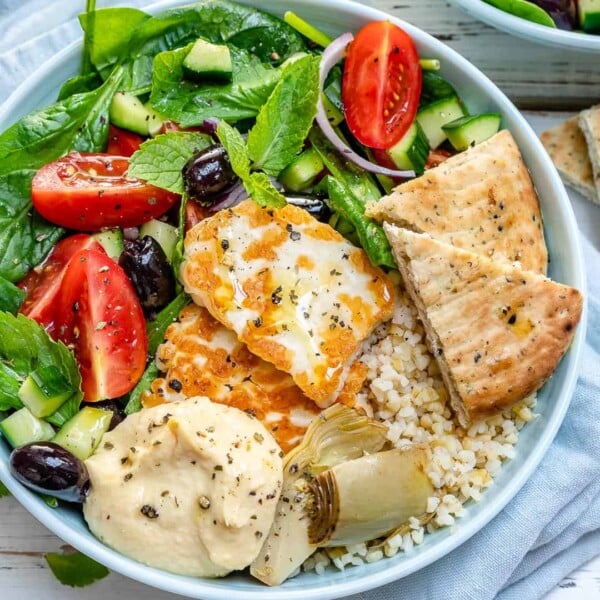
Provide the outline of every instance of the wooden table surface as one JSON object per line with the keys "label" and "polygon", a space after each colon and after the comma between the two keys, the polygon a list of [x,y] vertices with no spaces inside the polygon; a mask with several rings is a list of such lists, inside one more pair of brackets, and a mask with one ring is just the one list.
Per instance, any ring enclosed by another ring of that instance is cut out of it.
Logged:
{"label": "wooden table surface", "polygon": [[[532,110],[527,116],[536,130],[540,131],[558,120],[562,116],[539,112],[545,110],[577,110],[600,101],[600,55],[578,53],[550,48],[514,38],[475,21],[450,4],[441,0],[373,0],[366,2],[426,30],[458,51],[483,71],[521,108]],[[12,498],[0,499],[0,598],[8,600],[34,599],[39,600],[107,600],[119,597],[129,600],[175,600],[175,596],[155,590],[116,574],[88,588],[75,590],[61,586],[50,573],[43,557],[44,553],[60,551],[63,542],[38,523]],[[547,596],[545,600],[600,600],[600,556],[568,577]],[[588,236],[594,236],[595,243],[600,245],[600,207],[591,207],[574,194],[573,200],[578,218]]]}

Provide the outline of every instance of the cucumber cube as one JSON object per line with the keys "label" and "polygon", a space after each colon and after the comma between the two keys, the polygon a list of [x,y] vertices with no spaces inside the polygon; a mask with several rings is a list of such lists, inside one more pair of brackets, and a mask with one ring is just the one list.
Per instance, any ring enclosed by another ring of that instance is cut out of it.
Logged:
{"label": "cucumber cube", "polygon": [[3,420],[0,424],[0,430],[11,446],[16,448],[32,442],[49,441],[54,437],[55,433],[53,427],[48,423],[36,417],[25,407],[24,407]]}
{"label": "cucumber cube", "polygon": [[31,373],[25,380],[18,391],[18,395],[24,406],[28,408],[35,417],[42,418],[46,417],[54,413],[75,391],[59,370],[58,368],[53,365],[40,367]]}
{"label": "cucumber cube", "polygon": [[87,406],[82,409],[63,426],[52,440],[55,443],[63,447],[82,460],[84,460],[92,454],[99,445],[103,435],[108,429],[113,416],[112,411]]}

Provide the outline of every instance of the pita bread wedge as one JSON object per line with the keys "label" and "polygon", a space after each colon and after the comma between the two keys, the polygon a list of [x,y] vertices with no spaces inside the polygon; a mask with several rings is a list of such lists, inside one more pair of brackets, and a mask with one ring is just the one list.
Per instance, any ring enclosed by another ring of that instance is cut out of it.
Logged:
{"label": "pita bread wedge", "polygon": [[452,406],[463,426],[509,407],[540,388],[553,372],[570,343],[582,312],[582,295],[575,289],[552,281],[542,275],[527,271],[445,244],[426,235],[383,224],[405,283],[425,327],[430,348],[439,363]]}
{"label": "pita bread wedge", "polygon": [[579,126],[587,144],[587,150],[593,174],[593,184],[595,188],[595,195],[592,199],[597,203],[600,203],[600,105],[597,105],[581,112],[578,119]]}
{"label": "pita bread wedge", "polygon": [[576,116],[542,133],[540,138],[554,164],[566,185],[574,189],[590,200],[596,203],[600,202],[594,183],[592,164],[589,158],[588,149],[584,135],[579,126],[578,117]]}
{"label": "pita bread wedge", "polygon": [[446,243],[510,263],[518,261],[523,268],[545,274],[547,263],[547,255],[538,200],[531,179],[512,135],[507,131],[502,131],[488,140],[448,159],[437,167],[426,171],[424,175],[400,185],[389,195],[367,206],[367,215],[379,221],[393,222],[418,232],[424,232]]}

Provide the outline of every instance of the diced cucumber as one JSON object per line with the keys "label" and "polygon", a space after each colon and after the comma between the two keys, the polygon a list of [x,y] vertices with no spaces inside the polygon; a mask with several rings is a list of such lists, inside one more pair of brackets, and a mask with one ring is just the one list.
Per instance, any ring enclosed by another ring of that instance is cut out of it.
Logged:
{"label": "diced cucumber", "polygon": [[25,380],[18,391],[18,395],[24,406],[28,408],[33,415],[38,418],[43,418],[55,413],[66,400],[72,396],[75,391],[57,367],[53,365],[49,365],[44,367],[40,367],[31,373]]}
{"label": "diced cucumber", "polygon": [[221,45],[213,44],[203,39],[198,39],[194,44],[189,52],[186,56],[183,62],[183,69],[184,77],[193,81],[204,81],[207,79],[222,81],[231,81],[232,77],[232,63],[230,50],[227,45]]}
{"label": "diced cucumber", "polygon": [[32,442],[49,441],[54,437],[55,433],[53,427],[48,423],[36,417],[30,412],[28,408],[24,407],[5,418],[0,424],[0,430],[12,447],[16,448]]}
{"label": "diced cucumber", "polygon": [[99,444],[103,435],[108,430],[114,412],[88,406],[82,409],[61,428],[57,434],[53,437],[52,441],[63,447],[82,460],[88,458],[95,450]]}
{"label": "diced cucumber", "polygon": [[417,175],[423,174],[430,148],[428,140],[423,130],[417,121],[415,120],[400,141],[385,151],[399,170],[414,170]]}
{"label": "diced cucumber", "polygon": [[304,151],[291,162],[280,174],[278,179],[285,188],[291,191],[298,192],[302,191],[311,186],[318,175],[322,172],[324,165],[317,151],[311,147]]}
{"label": "diced cucumber", "polygon": [[436,148],[447,139],[447,135],[442,128],[444,125],[461,117],[465,114],[459,99],[454,96],[435,101],[420,109],[417,114],[417,120],[426,136],[432,149]]}
{"label": "diced cucumber", "polygon": [[156,112],[149,101],[144,104],[144,108],[148,111],[149,116],[148,125],[148,133],[152,138],[163,132],[163,127],[165,119],[161,115]]}
{"label": "diced cucumber", "polygon": [[600,0],[579,0],[578,6],[580,23],[583,30],[589,32],[600,32]]}
{"label": "diced cucumber", "polygon": [[121,229],[117,228],[106,230],[96,233],[92,236],[97,242],[101,244],[108,256],[117,261],[124,248],[123,234]]}
{"label": "diced cucumber", "polygon": [[141,226],[139,232],[139,237],[142,238],[147,235],[155,239],[162,248],[169,262],[171,262],[175,246],[178,240],[178,232],[177,228],[165,222],[156,219],[152,219]]}
{"label": "diced cucumber", "polygon": [[487,113],[478,115],[462,117],[443,126],[443,129],[452,145],[456,150],[461,151],[486,140],[499,131],[501,120],[501,115],[494,113]]}
{"label": "diced cucumber", "polygon": [[134,95],[128,92],[121,91],[117,91],[113,97],[109,109],[109,116],[111,123],[117,126],[139,134],[145,136],[150,135],[150,131],[162,127],[162,121],[156,112],[150,110]]}

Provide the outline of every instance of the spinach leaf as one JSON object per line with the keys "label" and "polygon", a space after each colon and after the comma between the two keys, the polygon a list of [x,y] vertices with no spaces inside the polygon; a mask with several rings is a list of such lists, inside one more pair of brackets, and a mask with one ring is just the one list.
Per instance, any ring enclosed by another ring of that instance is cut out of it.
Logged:
{"label": "spinach leaf", "polygon": [[0,135],[0,176],[19,169],[38,168],[73,150],[94,152],[104,149],[108,136],[108,108],[121,78],[122,70],[118,67],[102,86],[95,91],[71,96],[48,107],[23,117]]}
{"label": "spinach leaf", "polygon": [[57,101],[63,100],[75,94],[90,92],[101,86],[103,82],[102,79],[98,73],[94,71],[85,75],[77,75],[67,80],[60,89]]}
{"label": "spinach leaf", "polygon": [[184,190],[183,180],[181,171],[186,162],[197,152],[209,147],[214,143],[210,137],[204,134],[193,132],[170,132],[158,136],[143,143],[138,151],[134,153],[130,160],[128,171],[129,175],[140,178],[156,186],[176,193],[183,194]]}
{"label": "spinach leaf", "polygon": [[158,376],[158,369],[155,361],[153,360],[148,366],[140,379],[130,394],[128,402],[124,410],[125,414],[128,415],[138,412],[142,409],[141,399],[144,392],[150,390],[151,384]]}
{"label": "spinach leaf", "polygon": [[73,587],[83,587],[91,584],[109,575],[108,569],[80,552],[76,552],[67,554],[49,553],[45,555],[46,560],[52,572],[61,583]]}
{"label": "spinach leaf", "polygon": [[372,263],[377,266],[384,266],[395,269],[396,267],[387,238],[381,226],[365,216],[364,206],[360,200],[356,198],[344,184],[330,175],[327,179],[329,199],[332,209],[346,220],[354,225],[360,244],[367,254]]}
{"label": "spinach leaf", "polygon": [[12,282],[18,281],[34,266],[40,263],[50,251],[63,234],[63,229],[57,227],[46,222],[32,209],[31,200],[31,181],[36,171],[30,170],[19,170],[11,173],[0,175],[0,277]]}
{"label": "spinach leaf", "polygon": [[162,52],[155,57],[152,80],[151,104],[156,111],[164,117],[172,120],[184,127],[199,125],[207,118],[220,118],[232,122],[257,116],[260,108],[267,100],[281,74],[280,70],[264,64],[244,50],[231,48],[233,70],[231,83],[221,85],[207,84],[197,84],[183,80],[183,61],[192,46],[188,46],[177,50]]}
{"label": "spinach leaf", "polygon": [[255,125],[248,134],[247,147],[255,168],[264,170],[268,175],[277,176],[291,161],[301,151],[316,114],[319,89],[319,66],[320,58],[315,56],[305,56],[288,65],[267,101],[260,110]]}
{"label": "spinach leaf", "polygon": [[0,277],[0,311],[4,311],[12,313],[16,313],[23,302],[26,295],[24,291],[2,277]]}
{"label": "spinach leaf", "polygon": [[458,95],[454,87],[445,78],[438,73],[433,71],[423,71],[422,90],[420,100],[420,106],[425,106],[437,100]]}
{"label": "spinach leaf", "polygon": [[250,198],[263,207],[275,208],[285,206],[286,198],[277,190],[264,172],[250,172],[250,160],[246,144],[239,131],[222,120],[217,127],[217,135],[223,146],[228,153],[233,170],[240,178]]}
{"label": "spinach leaf", "polygon": [[0,482],[0,498],[5,497],[11,496],[10,492],[2,482]]}
{"label": "spinach leaf", "polygon": [[165,333],[169,325],[176,321],[181,310],[190,303],[190,297],[184,293],[180,293],[164,308],[159,312],[155,319],[147,324],[148,346],[148,355],[154,356],[159,346],[164,340]]}
{"label": "spinach leaf", "polygon": [[79,16],[80,25],[85,33],[85,40],[88,44],[89,60],[98,71],[105,74],[111,71],[114,66],[128,50],[132,33],[146,21],[151,19],[150,15],[140,10],[132,8],[105,8],[103,9],[84,13]]}
{"label": "spinach leaf", "polygon": [[[41,366],[55,366],[69,383],[73,389],[80,390],[81,386],[81,377],[74,356],[64,344],[52,340],[42,326],[22,315],[14,316],[3,311],[0,315],[0,410],[5,410],[9,407],[18,408],[21,404],[16,395],[12,402],[7,401],[6,395],[19,388],[24,379],[33,371]],[[74,393],[75,402],[80,403],[83,396],[82,391]]]}

